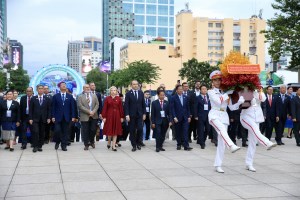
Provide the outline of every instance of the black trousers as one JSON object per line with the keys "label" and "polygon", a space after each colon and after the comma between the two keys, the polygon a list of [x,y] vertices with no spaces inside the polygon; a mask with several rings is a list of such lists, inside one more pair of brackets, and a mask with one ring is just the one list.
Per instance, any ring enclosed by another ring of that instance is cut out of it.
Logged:
{"label": "black trousers", "polygon": [[143,129],[143,120],[142,116],[140,117],[130,117],[129,128],[130,136],[130,140],[133,147],[140,146],[142,142],[141,137],[142,139]]}
{"label": "black trousers", "polygon": [[265,122],[266,124],[266,137],[270,140],[272,136],[273,130],[275,127],[276,137],[274,138],[277,138],[279,133],[277,129],[278,129],[278,125],[276,124],[276,120],[274,119],[267,118]]}
{"label": "black trousers", "polygon": [[71,130],[70,137],[70,142],[73,141],[79,142],[80,136],[80,129],[77,125],[76,127],[76,123],[72,122],[71,123],[70,132]]}
{"label": "black trousers", "polygon": [[285,117],[280,117],[279,123],[278,121],[275,126],[276,134],[275,140],[278,142],[281,142],[282,141],[282,137],[284,132],[285,124],[287,118]]}
{"label": "black trousers", "polygon": [[189,131],[188,140],[192,140],[192,131],[193,133],[193,139],[195,140],[197,137],[197,120],[193,119],[195,118],[193,117],[192,116],[191,121],[189,124]]}
{"label": "black trousers", "polygon": [[53,124],[51,121],[49,124],[45,124],[45,135],[44,140],[46,141],[50,141],[51,139],[51,128],[53,125]]}
{"label": "black trousers", "polygon": [[210,125],[208,119],[204,120],[199,118],[196,121],[197,124],[196,124],[198,128],[197,129],[198,136],[197,140],[197,144],[204,145],[205,145],[206,139],[210,131]]}
{"label": "black trousers", "polygon": [[296,121],[298,122],[294,122],[293,125],[294,134],[296,142],[296,144],[300,144],[300,133],[299,135],[300,127],[300,121]]}
{"label": "black trousers", "polygon": [[29,124],[29,120],[24,120],[23,122],[22,120],[21,127],[21,133],[20,137],[22,142],[23,143],[21,144],[26,146],[29,141],[28,142],[27,133],[27,129],[29,128],[31,132],[31,136],[32,135],[32,131],[33,129],[32,125]]}
{"label": "black trousers", "polygon": [[81,122],[82,130],[82,139],[84,143],[85,146],[96,143],[95,142],[95,138],[97,126],[97,119],[92,119],[90,116],[89,121]]}
{"label": "black trousers", "polygon": [[[228,127],[228,133],[231,140],[236,144],[236,138],[238,133],[240,121],[238,120],[233,120],[235,121],[229,123],[231,124]],[[241,133],[240,134],[241,136]]]}
{"label": "black trousers", "polygon": [[147,114],[147,116],[144,122],[145,124],[146,129],[145,140],[149,140],[150,136],[150,134],[151,126],[149,125],[151,125],[150,122],[149,114]]}
{"label": "black trousers", "polygon": [[163,120],[161,124],[155,124],[156,138],[156,148],[159,149],[163,147],[163,144],[165,140],[167,129],[168,131],[169,124],[168,120],[166,118],[164,119]]}
{"label": "black trousers", "polygon": [[44,143],[45,133],[45,129],[46,123],[45,123],[41,120],[38,122],[33,122],[32,129],[32,135],[33,147],[36,148],[42,148],[42,147]]}
{"label": "black trousers", "polygon": [[56,143],[57,144],[61,144],[61,147],[64,148],[67,146],[68,139],[68,135],[70,131],[69,128],[69,123],[71,122],[67,122],[65,119],[61,119],[63,120],[59,122],[55,121],[55,135],[54,139]]}
{"label": "black trousers", "polygon": [[126,141],[128,137],[129,133],[129,126],[127,122],[128,121],[124,121],[122,124],[122,128],[123,132],[122,130],[122,136],[120,136],[120,140]]}

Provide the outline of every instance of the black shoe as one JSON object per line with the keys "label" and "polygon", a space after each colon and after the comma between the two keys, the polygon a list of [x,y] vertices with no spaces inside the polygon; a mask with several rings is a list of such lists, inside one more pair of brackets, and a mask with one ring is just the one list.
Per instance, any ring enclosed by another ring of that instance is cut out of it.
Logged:
{"label": "black shoe", "polygon": [[285,145],[285,143],[281,142],[281,145]]}
{"label": "black shoe", "polygon": [[160,152],[160,149],[158,148],[156,148],[156,152]]}
{"label": "black shoe", "polygon": [[119,143],[115,144],[119,147],[123,146]]}
{"label": "black shoe", "polygon": [[287,136],[287,138],[291,139],[293,137],[291,136]]}
{"label": "black shoe", "polygon": [[44,150],[42,148],[38,148],[38,151],[41,152]]}
{"label": "black shoe", "polygon": [[133,147],[132,150],[132,152],[135,152],[136,151],[136,147]]}
{"label": "black shoe", "polygon": [[48,144],[50,142],[47,140],[43,142],[46,144]]}
{"label": "black shoe", "polygon": [[69,142],[68,141],[67,146],[71,146],[71,142]]}
{"label": "black shoe", "polygon": [[200,145],[201,147],[201,149],[205,149],[205,145]]}
{"label": "black shoe", "polygon": [[112,151],[117,151],[117,149],[116,148],[112,148]]}
{"label": "black shoe", "polygon": [[177,146],[177,150],[181,150],[181,146]]}
{"label": "black shoe", "polygon": [[10,148],[10,151],[13,152],[14,150],[14,148]]}
{"label": "black shoe", "polygon": [[145,147],[146,145],[142,142],[140,145],[141,147]]}
{"label": "black shoe", "polygon": [[67,151],[67,149],[68,148],[64,147],[63,146],[62,151]]}
{"label": "black shoe", "polygon": [[38,149],[37,148],[33,148],[33,152],[36,153]]}
{"label": "black shoe", "polygon": [[248,146],[245,142],[244,144],[243,142],[242,147],[247,147]]}
{"label": "black shoe", "polygon": [[192,140],[187,141],[190,143],[192,143]]}
{"label": "black shoe", "polygon": [[281,142],[277,142],[277,145],[282,145]]}
{"label": "black shoe", "polygon": [[21,148],[23,150],[25,150],[27,148],[26,145],[22,145]]}
{"label": "black shoe", "polygon": [[85,152],[86,151],[90,148],[89,147],[88,145],[84,147]]}
{"label": "black shoe", "polygon": [[3,149],[7,150],[11,148],[10,147],[6,147]]}
{"label": "black shoe", "polygon": [[164,148],[160,148],[160,151],[165,151],[165,149]]}
{"label": "black shoe", "polygon": [[141,146],[138,145],[137,148],[139,150],[141,150]]}
{"label": "black shoe", "polygon": [[56,143],[55,145],[55,149],[56,151],[59,147],[59,143]]}
{"label": "black shoe", "polygon": [[190,151],[194,148],[189,147],[185,147],[184,150],[186,151]]}
{"label": "black shoe", "polygon": [[107,148],[110,149],[111,145],[107,145]]}
{"label": "black shoe", "polygon": [[300,147],[300,143],[296,145],[298,146],[299,147]]}

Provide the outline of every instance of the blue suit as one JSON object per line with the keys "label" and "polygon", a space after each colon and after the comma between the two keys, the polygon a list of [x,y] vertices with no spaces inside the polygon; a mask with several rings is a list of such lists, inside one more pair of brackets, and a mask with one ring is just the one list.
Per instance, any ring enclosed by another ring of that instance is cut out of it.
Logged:
{"label": "blue suit", "polygon": [[[152,124],[155,124],[155,130],[154,130],[156,134],[156,147],[157,149],[161,149],[163,146],[163,145],[166,135],[167,130],[169,126],[170,119],[169,106],[169,102],[164,100],[163,102],[163,106],[161,106],[161,103],[159,99],[156,100],[152,102],[151,113],[151,120]],[[164,111],[165,117],[162,117],[161,115],[161,111]]]}
{"label": "blue suit", "polygon": [[[197,131],[198,135],[197,144],[204,145],[208,134],[210,130],[210,126],[209,122],[208,117],[209,110],[211,110],[211,105],[208,94],[207,96],[206,94],[206,101],[201,94],[200,96],[197,96],[195,101],[194,104],[194,117],[197,118],[198,118],[197,125]],[[207,104],[207,108],[205,111],[205,104]]]}
{"label": "blue suit", "polygon": [[170,105],[170,111],[171,119],[177,118],[178,122],[176,123],[175,124],[175,130],[176,134],[177,146],[183,145],[185,149],[189,147],[188,138],[188,131],[189,125],[188,118],[190,118],[190,109],[189,104],[188,97],[184,95],[182,95],[183,100],[183,104],[181,104],[181,100],[177,94],[176,94],[171,98]]}
{"label": "blue suit", "polygon": [[51,104],[52,110],[52,118],[55,118],[55,140],[56,144],[62,143],[61,144],[61,148],[66,148],[67,144],[68,137],[70,133],[69,127],[70,121],[71,123],[72,118],[76,118],[76,113],[74,99],[72,95],[66,93],[65,96],[65,100],[63,101],[61,93],[60,93],[53,95],[52,102],[52,106]]}

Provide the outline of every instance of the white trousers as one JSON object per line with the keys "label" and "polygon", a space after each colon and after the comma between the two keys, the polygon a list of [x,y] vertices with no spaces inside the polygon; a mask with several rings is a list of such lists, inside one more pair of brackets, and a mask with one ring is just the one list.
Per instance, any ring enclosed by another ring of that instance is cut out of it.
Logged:
{"label": "white trousers", "polygon": [[252,118],[248,116],[245,116],[241,115],[240,121],[244,128],[246,128],[248,131],[248,148],[245,161],[247,166],[253,166],[253,161],[256,149],[256,145],[258,141],[265,147],[271,143],[269,139],[264,136],[260,131],[259,127],[259,123],[255,122],[256,121]]}
{"label": "white trousers", "polygon": [[234,144],[228,135],[227,128],[228,130],[228,125],[224,124],[218,119],[214,119],[210,121],[210,123],[214,128],[218,134],[218,142],[217,149],[214,166],[217,167],[221,167],[223,161],[225,149],[225,144],[228,148],[234,145]]}

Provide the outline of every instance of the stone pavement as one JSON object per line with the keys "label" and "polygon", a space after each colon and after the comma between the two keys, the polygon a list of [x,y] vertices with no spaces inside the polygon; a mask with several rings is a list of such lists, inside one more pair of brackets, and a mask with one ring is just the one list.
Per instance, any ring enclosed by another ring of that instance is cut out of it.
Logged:
{"label": "stone pavement", "polygon": [[96,200],[121,200],[125,199],[134,200],[169,200],[192,199],[198,200],[223,199],[246,199],[293,200],[300,199],[300,148],[296,147],[294,139],[284,139],[286,145],[277,147],[271,151],[267,151],[260,145],[257,150],[255,162],[256,173],[245,170],[244,157],[246,152],[245,148],[234,154],[226,151],[224,166],[225,174],[217,174],[212,167],[216,148],[208,141],[206,150],[202,150],[193,142],[194,151],[189,152],[175,150],[176,145],[175,141],[167,141],[165,145],[166,151],[158,153],[154,151],[154,141],[145,142],[147,146],[140,151],[131,152],[130,142],[123,142],[121,146],[116,153],[106,149],[106,143],[102,141],[96,144],[96,148],[88,151],[83,151],[83,145],[79,142],[69,147],[67,152],[55,151],[54,144],[45,145],[43,152],[32,153],[31,148],[21,152],[19,144],[13,153],[4,150],[4,145],[0,146],[0,199],[33,200],[60,200],[69,199],[74,200],[79,199]]}

